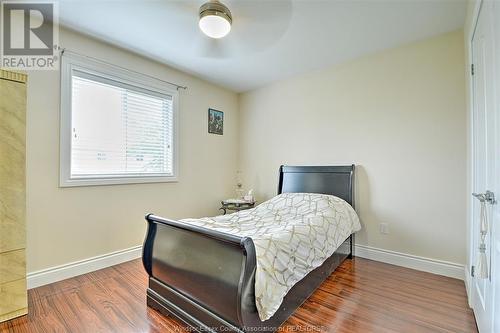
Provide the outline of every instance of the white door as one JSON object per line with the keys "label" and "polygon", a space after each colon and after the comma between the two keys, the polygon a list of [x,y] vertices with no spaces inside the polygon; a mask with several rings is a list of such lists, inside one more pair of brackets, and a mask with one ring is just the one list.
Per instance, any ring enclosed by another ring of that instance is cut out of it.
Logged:
{"label": "white door", "polygon": [[[498,5],[495,1],[483,1],[472,41],[472,52],[474,68],[473,83],[473,183],[473,192],[485,195],[488,191],[499,196],[499,184],[498,180],[500,173],[496,171],[496,153],[499,148],[497,133],[498,114],[496,85],[500,87],[500,81],[495,70],[500,63],[496,58],[495,54],[500,55],[495,50],[495,17]],[[486,259],[489,270],[489,277],[485,279],[477,278],[477,274],[472,278],[471,295],[472,304],[480,333],[500,333],[498,318],[496,314],[500,309],[495,307],[496,299],[500,295],[495,295],[496,276],[500,275],[498,267],[500,260],[500,239],[497,235],[499,231],[499,206],[490,199],[487,203],[486,208],[489,219],[489,229],[485,239],[486,251]],[[480,200],[473,200],[473,264],[476,264],[479,255],[480,239]]]}
{"label": "white door", "polygon": [[[495,43],[495,54],[496,68],[495,76],[496,112],[496,148],[495,146],[497,162],[496,167],[497,172],[496,177],[496,187],[499,199],[497,199],[500,203],[500,151],[499,153],[500,145],[500,58],[500,2],[496,1],[493,4],[494,37]],[[492,272],[492,282],[495,287],[494,292],[494,308],[493,318],[494,332],[500,332],[500,204],[497,204],[494,210],[493,227],[494,248],[493,253],[494,266]]]}

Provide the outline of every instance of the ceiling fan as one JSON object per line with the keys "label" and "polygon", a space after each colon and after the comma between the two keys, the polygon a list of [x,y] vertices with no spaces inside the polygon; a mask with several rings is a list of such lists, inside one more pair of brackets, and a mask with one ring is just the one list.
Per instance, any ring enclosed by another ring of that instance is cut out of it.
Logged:
{"label": "ceiling fan", "polygon": [[242,0],[223,0],[224,3],[218,0],[211,0],[203,3],[199,1],[180,1],[174,3],[182,13],[189,15],[198,15],[198,32],[194,37],[192,45],[200,56],[212,58],[223,58],[238,54],[251,54],[262,51],[273,45],[284,35],[288,28],[292,15],[292,0],[271,1],[259,0],[254,1]]}

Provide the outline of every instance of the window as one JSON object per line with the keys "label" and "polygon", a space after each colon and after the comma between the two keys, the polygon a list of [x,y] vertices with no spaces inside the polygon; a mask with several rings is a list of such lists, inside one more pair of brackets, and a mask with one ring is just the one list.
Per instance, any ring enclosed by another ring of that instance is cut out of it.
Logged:
{"label": "window", "polygon": [[176,181],[177,177],[176,142],[177,104],[177,92],[161,81],[80,56],[65,53],[62,61],[61,128],[61,169],[60,186],[102,185],[132,183]]}

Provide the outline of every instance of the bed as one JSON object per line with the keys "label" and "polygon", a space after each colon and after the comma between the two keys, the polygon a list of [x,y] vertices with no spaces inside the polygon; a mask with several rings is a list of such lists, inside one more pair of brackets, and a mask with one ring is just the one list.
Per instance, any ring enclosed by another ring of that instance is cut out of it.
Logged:
{"label": "bed", "polygon": [[[147,305],[166,315],[171,315],[198,331],[221,332],[225,331],[244,332],[260,331],[274,332],[315,290],[345,259],[353,257],[354,233],[347,237],[335,251],[318,267],[311,271],[288,291],[276,312],[268,319],[264,321],[260,320],[256,305],[255,292],[256,252],[254,243],[250,237],[237,236],[184,222],[171,220],[150,214],[146,216],[148,227],[143,249],[143,264],[149,276],[149,286],[147,290]],[[278,194],[287,193],[313,193],[333,195],[342,199],[354,207],[354,165],[348,166],[281,166],[279,171]]]}

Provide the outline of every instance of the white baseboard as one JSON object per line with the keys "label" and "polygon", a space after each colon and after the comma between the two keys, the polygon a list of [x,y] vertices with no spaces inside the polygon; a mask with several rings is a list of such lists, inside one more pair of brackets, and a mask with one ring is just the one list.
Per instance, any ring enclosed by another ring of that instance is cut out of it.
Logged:
{"label": "white baseboard", "polygon": [[[140,258],[142,254],[142,246],[136,246],[130,248],[62,265],[38,271],[27,273],[27,283],[28,289],[34,288],[76,276],[108,267],[135,259]],[[455,278],[467,281],[467,270],[464,265],[412,255],[363,245],[355,245],[355,256],[400,266]]]}
{"label": "white baseboard", "polygon": [[363,245],[356,244],[355,247],[355,256],[382,262],[431,273],[464,280],[465,276],[464,273],[465,269],[464,265],[450,262],[412,255]]}
{"label": "white baseboard", "polygon": [[141,257],[142,253],[142,245],[98,256],[46,269],[28,273],[27,276],[27,287],[30,289],[62,280],[87,273],[115,265]]}

